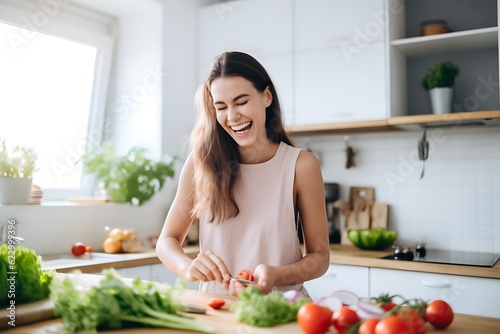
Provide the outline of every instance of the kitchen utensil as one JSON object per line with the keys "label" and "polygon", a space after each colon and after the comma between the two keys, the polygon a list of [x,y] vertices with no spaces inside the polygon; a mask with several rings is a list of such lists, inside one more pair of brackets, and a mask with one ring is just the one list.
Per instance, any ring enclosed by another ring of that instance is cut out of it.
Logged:
{"label": "kitchen utensil", "polygon": [[418,148],[419,158],[422,162],[422,170],[421,174],[420,179],[422,179],[424,175],[425,161],[428,157],[429,151],[429,143],[426,138],[426,128],[424,128],[424,130],[422,138],[418,143]]}
{"label": "kitchen utensil", "polygon": [[205,308],[190,304],[184,304],[182,307],[181,311],[188,313],[202,314],[206,314],[206,310]]}
{"label": "kitchen utensil", "polygon": [[346,161],[345,168],[348,169],[355,166],[354,159],[355,153],[353,149],[349,144],[349,136],[344,136],[345,147],[346,155]]}
{"label": "kitchen utensil", "polygon": [[360,208],[358,211],[364,211],[365,206],[374,204],[374,188],[370,187],[351,187],[350,192],[349,201],[352,209]]}
{"label": "kitchen utensil", "polygon": [[387,204],[378,202],[376,202],[371,206],[370,219],[370,227],[374,227],[387,228],[388,222],[388,210],[389,208]]}
{"label": "kitchen utensil", "polygon": [[253,281],[242,279],[240,278],[230,277],[230,280],[237,281],[243,284],[255,284],[255,282]]}

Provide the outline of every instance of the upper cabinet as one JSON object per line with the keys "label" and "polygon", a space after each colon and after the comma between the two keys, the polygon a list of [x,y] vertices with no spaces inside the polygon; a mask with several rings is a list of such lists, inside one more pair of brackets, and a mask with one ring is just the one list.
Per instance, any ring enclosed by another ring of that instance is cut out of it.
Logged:
{"label": "upper cabinet", "polygon": [[[200,8],[198,21],[200,81],[204,78],[213,57],[226,50],[240,50],[254,55],[268,70],[275,83],[282,102],[287,130],[293,134],[345,131],[371,131],[406,125],[466,121],[481,123],[500,118],[499,88],[498,21],[498,0],[317,0],[249,0],[221,2]],[[461,71],[455,86],[453,105],[454,113],[443,115],[433,115],[428,94],[421,86],[421,80],[430,66],[443,61],[451,61],[460,66]],[[420,36],[421,23],[431,19],[445,20],[451,32],[436,35]]]}
{"label": "upper cabinet", "polygon": [[339,0],[296,0],[294,10],[294,96],[295,116],[294,125],[318,124],[387,119],[385,67],[385,42],[384,5],[383,0],[357,0],[353,1]]}
{"label": "upper cabinet", "polygon": [[292,58],[292,0],[249,0],[245,1],[233,1],[217,3],[200,8],[198,20],[198,34],[200,81],[204,79],[213,58],[226,51],[242,51],[250,54],[262,63],[271,76],[276,87],[282,104],[285,122],[289,125],[293,117],[293,98],[292,91],[293,87]]}

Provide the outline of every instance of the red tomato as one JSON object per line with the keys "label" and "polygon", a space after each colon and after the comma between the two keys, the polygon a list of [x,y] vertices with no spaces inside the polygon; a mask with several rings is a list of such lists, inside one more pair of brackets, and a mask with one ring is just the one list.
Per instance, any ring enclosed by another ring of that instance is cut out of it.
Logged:
{"label": "red tomato", "polygon": [[323,334],[327,332],[330,325],[331,320],[332,316],[332,311],[325,307],[316,304],[312,302],[308,302],[300,307],[297,314],[297,320],[301,328],[305,333],[310,334]]}
{"label": "red tomato", "polygon": [[390,302],[386,302],[381,304],[380,307],[386,312],[390,311],[393,308],[397,306],[397,304],[391,301]]}
{"label": "red tomato", "polygon": [[425,316],[429,323],[436,328],[441,329],[447,328],[452,322],[454,318],[454,314],[452,309],[448,303],[442,300],[435,300],[429,304],[426,308],[425,312]]}
{"label": "red tomato", "polygon": [[397,315],[391,315],[391,316],[384,318],[379,321],[375,327],[375,334],[413,334],[413,330],[409,323],[404,319]]}
{"label": "red tomato", "polygon": [[361,324],[358,330],[358,334],[375,334],[375,328],[377,324],[379,321],[379,319],[373,318],[369,318],[371,319],[364,320]]}
{"label": "red tomato", "polygon": [[83,255],[86,251],[86,248],[84,244],[80,242],[77,242],[72,246],[71,251],[73,255],[78,257]]}
{"label": "red tomato", "polygon": [[425,320],[416,310],[408,308],[402,308],[399,313],[402,318],[406,319],[412,328],[414,334],[426,334]]}
{"label": "red tomato", "polygon": [[359,317],[355,311],[346,306],[344,306],[337,310],[333,313],[332,322],[333,325],[337,330],[340,334],[344,333],[349,327],[360,321]]}
{"label": "red tomato", "polygon": [[253,281],[254,279],[254,277],[251,271],[250,271],[246,269],[242,269],[244,270],[240,270],[236,276],[236,278],[244,279],[246,280]]}
{"label": "red tomato", "polygon": [[214,309],[220,309],[225,303],[226,302],[222,299],[212,298],[213,299],[209,300],[208,305],[209,306]]}

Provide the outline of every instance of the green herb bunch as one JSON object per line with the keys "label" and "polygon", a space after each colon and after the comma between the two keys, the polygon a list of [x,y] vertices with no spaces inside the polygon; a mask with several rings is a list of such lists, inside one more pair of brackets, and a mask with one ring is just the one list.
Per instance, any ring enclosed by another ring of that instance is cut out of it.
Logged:
{"label": "green herb bunch", "polygon": [[135,205],[141,205],[151,199],[154,194],[161,190],[167,178],[172,178],[174,175],[174,164],[177,159],[176,157],[168,157],[169,161],[154,161],[146,158],[144,149],[138,148],[131,148],[126,155],[115,157],[113,154],[112,144],[106,143],[101,146],[88,152],[81,157],[84,165],[84,172],[91,174],[95,174],[99,187],[107,192],[112,202],[129,202]]}
{"label": "green herb bunch", "polygon": [[56,315],[62,316],[64,333],[69,334],[84,332],[89,334],[96,333],[98,329],[116,329],[130,327],[162,327],[209,333],[213,333],[214,329],[190,317],[184,316],[178,313],[183,307],[180,296],[185,286],[185,281],[179,280],[175,286],[137,279],[130,284],[124,281],[114,269],[107,269],[103,271],[104,277],[97,285],[85,288],[79,284],[78,274],[67,277],[55,276],[50,286],[50,297],[54,304],[54,311]]}
{"label": "green herb bunch", "polygon": [[449,61],[436,64],[430,67],[421,82],[423,88],[427,91],[434,88],[443,87],[454,87],[456,77],[460,74],[460,68],[455,64]]}
{"label": "green herb bunch", "polygon": [[271,327],[279,324],[283,324],[296,321],[298,309],[310,300],[303,297],[298,299],[293,302],[289,302],[280,292],[274,291],[266,295],[260,290],[253,286],[250,286],[240,292],[238,301],[231,305],[231,310],[234,311],[236,317],[239,322],[250,325],[260,327]]}
{"label": "green herb bunch", "polygon": [[25,178],[32,178],[33,174],[38,170],[36,164],[38,157],[34,148],[30,147],[17,145],[12,148],[8,147],[5,139],[0,139],[0,177]]}
{"label": "green herb bunch", "polygon": [[[15,299],[16,304],[21,304],[41,300],[49,295],[49,286],[53,275],[53,271],[42,271],[41,266],[41,258],[35,251],[22,246],[10,247],[6,244],[1,244],[0,249],[0,306],[3,307],[9,303],[9,300]],[[15,280],[15,291],[10,291],[11,285],[9,281],[13,276]],[[9,257],[15,252],[15,262]],[[15,276],[8,275],[7,272],[16,272]]]}

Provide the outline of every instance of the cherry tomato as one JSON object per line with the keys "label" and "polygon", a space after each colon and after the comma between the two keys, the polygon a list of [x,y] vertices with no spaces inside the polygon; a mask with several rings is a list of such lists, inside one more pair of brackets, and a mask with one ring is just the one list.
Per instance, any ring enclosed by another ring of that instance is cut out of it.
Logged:
{"label": "cherry tomato", "polygon": [[397,304],[391,301],[390,302],[386,302],[381,304],[380,307],[386,312],[390,311],[393,308],[397,306]]}
{"label": "cherry tomato", "polygon": [[214,309],[220,309],[224,304],[225,306],[225,301],[223,299],[211,298],[213,299],[209,300],[208,305],[209,306]]}
{"label": "cherry tomato", "polygon": [[371,319],[364,320],[361,324],[358,330],[358,334],[375,334],[375,328],[377,324],[379,321],[379,319],[373,318],[369,318]]}
{"label": "cherry tomato", "polygon": [[78,257],[83,255],[84,254],[86,250],[85,248],[86,248],[84,244],[80,242],[77,242],[72,246],[71,251],[73,255]]}
{"label": "cherry tomato", "polygon": [[344,333],[347,329],[361,320],[355,311],[346,306],[344,306],[337,310],[333,313],[332,322],[333,325],[337,330],[340,334]]}
{"label": "cherry tomato", "polygon": [[413,309],[409,308],[402,308],[399,312],[400,316],[408,321],[409,325],[412,327],[413,331],[414,334],[426,334],[425,320],[420,314],[419,312]]}
{"label": "cherry tomato", "polygon": [[91,246],[87,246],[86,245],[85,250],[87,253],[92,253],[93,251],[92,247]]}
{"label": "cherry tomato", "polygon": [[316,304],[312,302],[308,302],[300,307],[297,314],[297,320],[301,328],[305,333],[310,334],[323,334],[327,332],[330,325],[331,320],[332,316],[332,311],[325,307]]}
{"label": "cherry tomato", "polygon": [[452,322],[454,318],[454,314],[452,309],[448,303],[442,300],[435,300],[428,305],[425,310],[425,316],[431,325],[438,329],[443,329],[448,327]]}
{"label": "cherry tomato", "polygon": [[380,320],[375,327],[375,334],[413,334],[413,330],[408,321],[404,319],[398,315],[392,315],[387,317]]}
{"label": "cherry tomato", "polygon": [[246,280],[253,281],[254,280],[254,276],[253,276],[252,272],[246,269],[242,269],[244,270],[240,270],[236,276],[236,278],[238,278]]}

